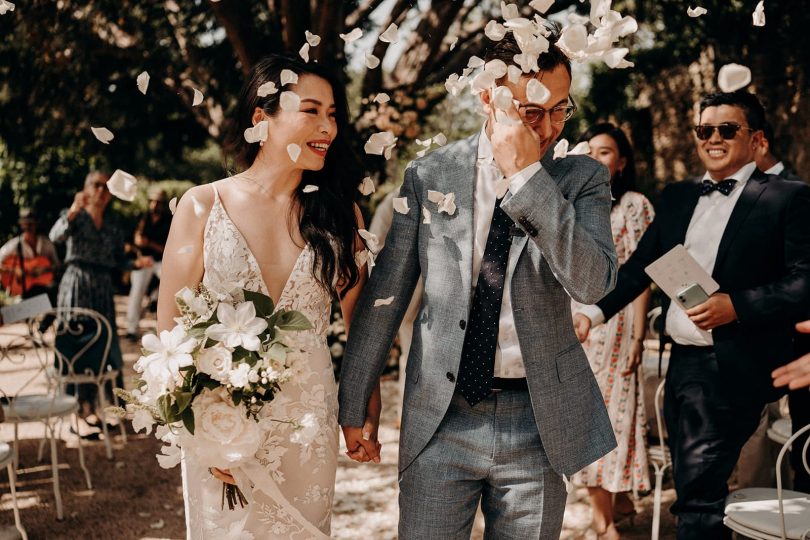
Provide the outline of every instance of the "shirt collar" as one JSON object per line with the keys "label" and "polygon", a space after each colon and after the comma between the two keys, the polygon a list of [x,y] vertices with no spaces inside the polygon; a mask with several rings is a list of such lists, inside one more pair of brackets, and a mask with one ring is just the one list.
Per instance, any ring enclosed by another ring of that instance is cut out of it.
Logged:
{"label": "shirt collar", "polygon": [[[734,186],[734,190],[746,183],[756,169],[756,165],[755,161],[751,161],[726,178],[724,179],[733,179],[737,180],[737,184]],[[712,179],[708,171],[704,175],[703,180],[708,180],[714,183],[718,183]]]}
{"label": "shirt collar", "polygon": [[765,172],[765,174],[773,175],[777,175],[781,173],[785,168],[784,162],[780,161],[779,162],[764,172]]}
{"label": "shirt collar", "polygon": [[479,163],[483,162],[489,164],[493,164],[494,159],[491,142],[488,137],[486,130],[487,123],[485,121],[481,129],[481,133],[479,138],[477,159]]}

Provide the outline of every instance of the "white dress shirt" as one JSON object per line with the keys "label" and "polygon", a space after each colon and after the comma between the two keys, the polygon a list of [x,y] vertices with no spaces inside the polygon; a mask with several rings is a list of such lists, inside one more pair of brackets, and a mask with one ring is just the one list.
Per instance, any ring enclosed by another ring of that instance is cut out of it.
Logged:
{"label": "white dress shirt", "polygon": [[[491,144],[484,125],[479,138],[476,181],[474,189],[474,241],[472,279],[473,293],[476,286],[494,211],[497,187],[504,177],[494,161]],[[500,314],[498,336],[495,358],[494,376],[504,378],[520,378],[526,376],[516,330],[511,299],[511,283],[520,250],[516,245],[520,241],[519,237],[513,237],[508,259]],[[508,190],[503,199],[507,200],[526,184],[533,175],[542,168],[539,161],[508,178]]]}
{"label": "white dress shirt", "polygon": [[[705,270],[710,274],[713,272],[719,245],[730,217],[747,181],[756,169],[756,162],[749,162],[729,177],[737,180],[737,184],[728,196],[724,195],[716,190],[707,195],[701,196],[695,208],[687,230],[684,246],[700,265]],[[675,343],[683,345],[713,346],[712,333],[699,329],[689,318],[683,309],[673,303],[671,303],[666,314],[666,331]],[[601,324],[605,319],[601,310],[596,305],[584,307],[580,312],[590,318],[593,325]],[[713,181],[707,171],[703,179]]]}
{"label": "white dress shirt", "polygon": [[772,167],[765,171],[764,170],[765,174],[774,175],[779,175],[785,168],[785,164],[781,161],[779,161],[779,162],[772,166]]}

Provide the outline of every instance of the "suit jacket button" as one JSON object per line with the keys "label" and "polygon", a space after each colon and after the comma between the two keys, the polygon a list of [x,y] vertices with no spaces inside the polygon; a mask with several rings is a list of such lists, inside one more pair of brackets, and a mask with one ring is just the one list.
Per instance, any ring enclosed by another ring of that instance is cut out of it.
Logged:
{"label": "suit jacket button", "polygon": [[467,329],[466,328],[466,321],[464,320],[460,320],[459,323],[459,327],[463,330]]}
{"label": "suit jacket button", "polygon": [[452,372],[447,372],[446,375],[448,381],[452,383],[456,382],[455,381],[455,377]]}

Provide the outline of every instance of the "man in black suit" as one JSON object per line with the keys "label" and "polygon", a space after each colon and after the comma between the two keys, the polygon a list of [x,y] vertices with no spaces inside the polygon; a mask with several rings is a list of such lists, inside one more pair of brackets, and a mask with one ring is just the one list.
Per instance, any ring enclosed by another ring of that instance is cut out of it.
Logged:
{"label": "man in black suit", "polygon": [[802,179],[794,172],[790,166],[783,161],[778,159],[773,153],[774,135],[773,129],[770,123],[766,121],[763,125],[763,134],[759,145],[755,151],[755,159],[758,169],[768,175],[776,175],[784,179],[800,181]]}
{"label": "man in black suit", "polygon": [[756,169],[755,152],[763,137],[764,111],[756,97],[744,91],[708,95],[700,101],[700,123],[695,129],[698,154],[707,171],[701,180],[670,184],[656,206],[656,216],[632,257],[620,269],[617,286],[590,315],[595,324],[609,318],[635,298],[651,283],[643,268],[681,243],[721,286],[708,300],[686,311],[664,299],[665,328],[673,342],[665,389],[665,412],[677,499],[671,510],[678,517],[677,540],[732,538],[722,523],[728,479],[746,440],[756,430],[764,404],[777,399],[782,392],[772,386],[770,371],[793,359],[792,329],[805,307],[810,289],[810,186],[769,176]]}

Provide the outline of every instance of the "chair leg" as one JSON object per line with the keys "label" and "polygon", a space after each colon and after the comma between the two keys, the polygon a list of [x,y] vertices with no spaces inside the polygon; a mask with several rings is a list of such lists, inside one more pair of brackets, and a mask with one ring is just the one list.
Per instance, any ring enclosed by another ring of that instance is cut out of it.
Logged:
{"label": "chair leg", "polygon": [[[84,455],[83,450],[83,442],[81,436],[77,437],[78,441],[77,447],[78,449],[79,460],[80,466],[84,473],[86,481],[87,488],[92,490],[92,483],[90,475],[85,463]],[[74,423],[74,428],[78,435],[78,413],[74,413],[73,417]]]}
{"label": "chair leg", "polygon": [[21,536],[22,540],[27,540],[27,534],[22,525],[17,499],[16,484],[16,472],[12,464],[8,464],[7,467],[9,478],[10,489],[12,498],[14,521],[15,519],[15,525]]}
{"label": "chair leg", "polygon": [[662,496],[662,486],[663,482],[664,468],[656,466],[655,469],[655,485],[654,496],[653,515],[651,536],[651,540],[659,540],[660,519]]}
{"label": "chair leg", "polygon": [[97,384],[98,399],[99,409],[96,415],[100,420],[104,437],[104,441],[107,459],[111,460],[113,459],[112,446],[107,425],[105,410],[106,400],[104,396],[104,389],[102,384]]}
{"label": "chair leg", "polygon": [[18,424],[14,422],[14,431],[13,454],[13,459],[12,463],[15,470],[19,469],[19,458],[18,439],[19,441],[18,432]]}
{"label": "chair leg", "polygon": [[57,448],[55,433],[51,433],[50,436],[51,460],[53,489],[55,498],[55,504],[57,516],[57,521],[62,521],[64,518],[64,514],[60,489]]}
{"label": "chair leg", "polygon": [[45,424],[43,438],[39,440],[37,455],[37,462],[40,463],[44,460],[44,452],[45,446],[48,441],[49,437],[49,430],[47,424]]}
{"label": "chair leg", "polygon": [[[125,418],[120,418],[119,423],[119,428],[123,443],[126,444],[127,442],[127,423]],[[121,407],[120,402],[118,396],[113,391],[113,397],[115,407]]]}

